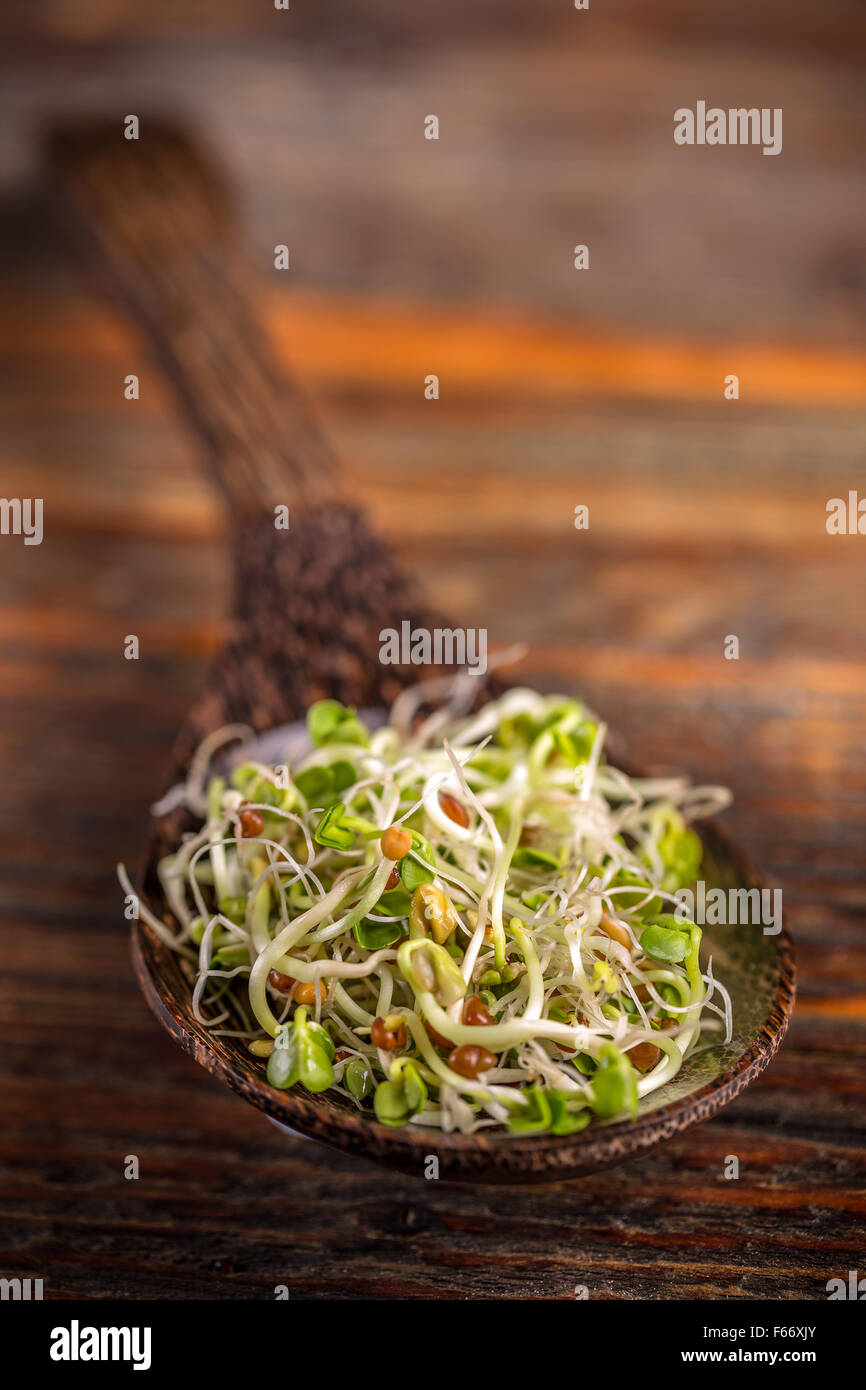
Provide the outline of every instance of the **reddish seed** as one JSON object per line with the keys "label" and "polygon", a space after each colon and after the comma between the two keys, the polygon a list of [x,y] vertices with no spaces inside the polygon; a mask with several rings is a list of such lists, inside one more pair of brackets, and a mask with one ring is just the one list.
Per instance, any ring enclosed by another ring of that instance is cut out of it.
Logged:
{"label": "reddish seed", "polygon": [[446,816],[463,828],[468,828],[470,824],[470,815],[462,803],[447,792],[439,792],[439,805]]}
{"label": "reddish seed", "polygon": [[633,944],[628,932],[623,925],[613,920],[609,915],[603,914],[599,924],[600,930],[628,950],[633,950]]}
{"label": "reddish seed", "polygon": [[660,1048],[648,1041],[644,1041],[629,1049],[625,1054],[637,1070],[644,1073],[656,1065],[660,1056]]}
{"label": "reddish seed", "polygon": [[472,995],[465,1000],[463,1007],[463,1024],[471,1026],[488,1026],[494,1024],[496,1021],[488,1010],[480,996]]}
{"label": "reddish seed", "polygon": [[272,968],[268,975],[268,982],[274,989],[283,994],[290,994],[296,983],[295,979]]}
{"label": "reddish seed", "polygon": [[403,859],[410,852],[412,845],[412,838],[410,832],[400,826],[392,825],[387,828],[382,835],[381,844],[383,856],[388,859],[397,861]]}
{"label": "reddish seed", "polygon": [[453,1049],[448,1058],[448,1064],[453,1071],[468,1079],[476,1079],[480,1074],[489,1070],[496,1065],[497,1059],[496,1055],[482,1047],[471,1045],[464,1045]]}
{"label": "reddish seed", "polygon": [[399,869],[396,864],[395,864],[391,871],[391,872],[385,886],[385,891],[390,891],[396,888],[400,882],[400,874]]}
{"label": "reddish seed", "polygon": [[405,1025],[402,1021],[394,1031],[388,1029],[385,1024],[385,1020],[377,1016],[372,1026],[370,1035],[372,1043],[377,1047],[385,1051],[395,1051],[404,1047],[406,1040],[406,1032]]}
{"label": "reddish seed", "polygon": [[242,837],[247,838],[254,838],[260,836],[264,829],[264,818],[262,813],[256,808],[246,806],[241,808],[239,817]]}
{"label": "reddish seed", "polygon": [[[295,1003],[308,1006],[316,1004],[317,985],[313,982],[302,982],[297,984],[294,993],[294,999]],[[323,1004],[327,997],[327,986],[324,980],[320,979],[318,983],[318,990],[320,999]]]}
{"label": "reddish seed", "polygon": [[334,1062],[341,1062],[350,1056],[349,1050],[340,1049],[335,1053]]}

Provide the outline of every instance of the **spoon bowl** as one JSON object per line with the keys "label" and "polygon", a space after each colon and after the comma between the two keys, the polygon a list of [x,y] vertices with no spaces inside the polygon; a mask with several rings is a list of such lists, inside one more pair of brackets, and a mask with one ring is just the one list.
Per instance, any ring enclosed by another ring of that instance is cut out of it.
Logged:
{"label": "spoon bowl", "polygon": [[[263,1061],[252,1057],[242,1040],[213,1036],[191,1013],[191,984],[178,957],[144,921],[134,923],[132,938],[133,959],[140,984],[152,1011],[178,1044],[209,1072],[288,1130],[421,1177],[435,1156],[440,1179],[496,1183],[537,1182],[576,1177],[635,1155],[719,1111],[760,1075],[778,1049],[788,1025],[794,998],[794,969],[791,943],[785,926],[775,935],[751,924],[704,927],[703,964],[710,957],[731,996],[734,1032],[729,1044],[702,1049],[687,1060],[673,1081],[642,1098],[635,1120],[595,1124],[573,1136],[513,1135],[493,1130],[464,1135],[411,1124],[397,1129],[381,1125],[372,1113],[331,1092],[313,1097],[300,1088],[279,1092],[267,1083]],[[714,825],[699,828],[704,849],[703,872],[708,888],[751,889],[762,887],[745,858]],[[305,748],[305,728],[300,722],[265,734],[242,754],[268,762],[288,762]],[[166,909],[152,856],[145,878],[148,900],[158,915]],[[380,723],[383,716],[364,711],[368,724]]]}

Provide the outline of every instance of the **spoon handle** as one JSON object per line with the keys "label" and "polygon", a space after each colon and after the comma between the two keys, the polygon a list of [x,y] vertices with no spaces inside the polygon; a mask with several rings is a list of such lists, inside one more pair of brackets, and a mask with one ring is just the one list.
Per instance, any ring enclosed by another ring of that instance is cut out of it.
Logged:
{"label": "spoon handle", "polygon": [[272,518],[274,506],[321,502],[335,492],[335,458],[303,392],[280,371],[254,309],[255,283],[234,236],[229,191],[205,153],[176,127],[142,120],[139,140],[126,140],[119,121],[58,128],[49,142],[50,161],[67,210],[132,316],[146,329],[189,420],[202,441],[233,518],[268,513]]}
{"label": "spoon handle", "polygon": [[[219,173],[186,135],[169,125],[142,121],[139,141],[126,140],[119,122],[60,128],[50,139],[49,160],[62,203],[133,317],[146,329],[204,448],[228,505],[235,583],[233,636],[214,666],[207,692],[194,708],[179,739],[177,758],[182,765],[199,739],[224,723],[245,722],[260,730],[299,717],[313,699],[328,694],[357,705],[384,705],[419,674],[415,668],[381,664],[379,632],[408,619],[412,625],[430,626],[430,614],[360,510],[339,497],[334,459],[305,396],[278,368],[253,308],[257,287],[233,236],[229,199]],[[288,527],[276,525],[275,508],[288,507]]]}

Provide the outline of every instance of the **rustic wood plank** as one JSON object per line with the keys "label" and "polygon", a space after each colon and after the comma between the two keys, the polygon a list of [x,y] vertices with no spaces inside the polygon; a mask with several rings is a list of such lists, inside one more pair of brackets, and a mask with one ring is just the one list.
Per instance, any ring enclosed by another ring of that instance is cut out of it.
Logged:
{"label": "rustic wood plank", "polygon": [[[283,238],[303,254],[291,286],[262,274],[261,298],[277,350],[317,396],[350,485],[429,593],[502,644],[530,637],[525,673],[585,692],[639,759],[729,781],[738,797],[726,823],[783,890],[800,955],[800,1001],[789,1038],[769,1073],[719,1117],[639,1161],[568,1187],[489,1193],[410,1182],[283,1135],[210,1081],[160,1034],[133,986],[112,864],[137,856],[147,803],[163,789],[170,743],[224,635],[228,598],[221,517],[142,341],[85,289],[41,210],[3,206],[15,256],[0,282],[11,311],[0,325],[4,492],[44,492],[49,528],[38,554],[2,541],[0,747],[12,794],[0,800],[0,865],[9,920],[0,989],[4,1049],[0,1081],[0,1268],[45,1276],[52,1296],[266,1298],[286,1279],[295,1297],[569,1298],[580,1281],[598,1298],[824,1298],[826,1279],[858,1265],[866,1236],[866,954],[863,565],[858,539],[825,536],[824,501],[862,483],[864,283],[851,230],[863,209],[863,12],[848,4],[623,5],[596,24],[588,47],[551,54],[576,17],[558,4],[533,6],[496,3],[479,19],[388,2],[377,34],[348,27],[336,60],[323,9],[292,7],[302,43],[266,53],[235,40],[253,22],[235,6],[211,4],[208,16],[234,39],[196,59],[163,41],[180,8],[111,2],[83,35],[69,6],[4,8],[3,23],[50,44],[128,38],[120,62],[69,73],[68,105],[180,96],[230,154],[262,272]],[[698,70],[720,92],[747,78],[786,102],[786,168],[769,181],[765,161],[729,160],[724,181],[691,159],[683,186],[668,147],[669,112]],[[39,112],[55,105],[57,78],[23,66],[2,84],[0,113],[15,116],[1,162],[27,168]],[[449,133],[418,183],[417,91],[444,96]],[[749,388],[733,411],[718,399],[718,376],[733,353],[746,363]],[[579,294],[567,256],[578,226],[601,252]],[[392,103],[368,126],[390,44],[399,55]],[[123,374],[140,368],[148,386],[135,408],[119,400]],[[447,387],[434,407],[420,398],[419,379],[438,368]],[[124,663],[118,644],[128,630],[142,635],[143,660]],[[721,661],[719,633],[741,633],[741,663]],[[590,500],[591,532],[572,531],[573,504]],[[122,1157],[141,1154],[142,1181],[122,1180]],[[739,1183],[720,1177],[727,1152],[741,1156]],[[63,1043],[46,1048],[46,1000]],[[666,241],[673,206],[683,231]],[[468,55],[454,66],[455,34]]]}
{"label": "rustic wood plank", "polygon": [[[389,394],[434,416],[456,406],[497,399],[507,406],[550,410],[585,396],[597,401],[622,399],[716,405],[720,419],[748,412],[748,406],[783,405],[808,415],[828,406],[861,410],[866,384],[866,355],[860,347],[785,338],[756,344],[735,333],[688,337],[669,333],[636,337],[551,317],[456,307],[446,315],[431,301],[395,301],[385,297],[277,287],[261,297],[268,333],[284,366],[295,370],[303,343],[302,378],[319,392],[372,393],[387,406]],[[22,371],[33,354],[66,361],[73,348],[118,365],[119,348],[129,369],[149,357],[136,335],[111,312],[77,297],[34,313],[32,302],[12,298],[0,334],[0,359]],[[424,403],[424,377],[435,368],[443,390],[439,404]],[[741,377],[741,401],[735,404],[724,400],[725,376],[731,371]],[[72,372],[75,392],[94,390],[93,370]],[[163,383],[156,381],[153,393],[159,403],[167,399]]]}

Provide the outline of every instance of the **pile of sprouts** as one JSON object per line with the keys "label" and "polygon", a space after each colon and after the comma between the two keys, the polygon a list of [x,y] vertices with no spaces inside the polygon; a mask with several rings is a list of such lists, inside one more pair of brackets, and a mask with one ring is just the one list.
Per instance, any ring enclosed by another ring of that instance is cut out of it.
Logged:
{"label": "pile of sprouts", "polygon": [[141,916],[184,960],[197,1021],[215,1034],[242,1039],[275,1087],[334,1092],[389,1126],[412,1124],[470,1133],[489,1126],[510,1133],[573,1133],[590,1123],[634,1117],[640,1097],[670,1082],[705,1031],[727,1041],[732,1030],[728,994],[699,958],[701,929],[676,910],[675,892],[696,880],[702,843],[688,822],[722,808],[730,798],[722,788],[693,788],[683,779],[634,779],[603,760],[604,728],[579,701],[518,688],[467,715],[465,676],[434,713],[421,714],[431,693],[422,685],[399,696],[385,725],[370,730],[352,709],[328,699],[308,711],[309,751],[288,767],[259,762],[242,746],[223,776],[210,767],[217,750],[248,731],[229,727],[207,741],[194,760],[181,797],[203,824],[158,866],[169,912],[164,922],[142,904]]}

